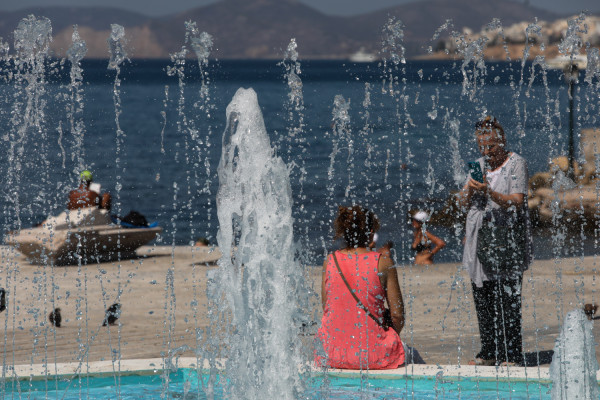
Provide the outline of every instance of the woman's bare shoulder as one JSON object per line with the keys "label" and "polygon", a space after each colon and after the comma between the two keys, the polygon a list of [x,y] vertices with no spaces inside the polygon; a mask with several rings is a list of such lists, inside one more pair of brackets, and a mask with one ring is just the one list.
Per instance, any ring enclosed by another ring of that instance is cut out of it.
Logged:
{"label": "woman's bare shoulder", "polygon": [[377,252],[379,255],[379,259],[378,268],[380,272],[388,269],[395,264],[394,263],[391,253],[392,252],[388,249],[381,249]]}

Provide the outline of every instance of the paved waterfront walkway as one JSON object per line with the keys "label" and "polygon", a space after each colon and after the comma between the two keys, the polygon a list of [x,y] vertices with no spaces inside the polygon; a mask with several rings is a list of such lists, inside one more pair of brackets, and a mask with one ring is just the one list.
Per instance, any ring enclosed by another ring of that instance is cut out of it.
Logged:
{"label": "paved waterfront walkway", "polygon": [[[215,266],[214,261],[219,255],[207,253],[206,249],[191,247],[142,247],[137,259],[83,266],[48,267],[31,265],[12,249],[1,246],[0,251],[1,264],[0,285],[9,291],[9,308],[0,315],[4,344],[3,365],[23,365],[103,361],[159,358],[173,351],[182,356],[195,357],[194,350],[203,337],[196,335],[209,325],[206,315],[206,272]],[[402,336],[406,343],[417,348],[430,366],[465,365],[479,349],[477,324],[468,276],[454,263],[422,267],[407,265],[399,267],[399,277],[406,305],[407,324]],[[592,257],[583,259],[567,259],[556,261],[536,261],[524,277],[523,309],[524,349],[533,358],[538,351],[543,355],[553,349],[560,327],[567,312],[589,302],[598,302],[598,259]],[[121,325],[102,328],[105,308],[119,298],[122,305]],[[63,313],[63,327],[56,329],[49,325],[47,316],[53,307],[52,298]],[[320,267],[312,267],[309,271],[315,292],[320,293]],[[312,299],[318,316],[320,311],[319,298]],[[304,340],[310,343],[310,331]]]}

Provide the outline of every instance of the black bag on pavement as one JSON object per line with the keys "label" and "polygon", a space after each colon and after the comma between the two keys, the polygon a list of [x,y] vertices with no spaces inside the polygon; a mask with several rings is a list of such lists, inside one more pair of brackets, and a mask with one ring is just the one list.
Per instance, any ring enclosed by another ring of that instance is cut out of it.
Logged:
{"label": "black bag on pavement", "polygon": [[127,215],[122,218],[121,217],[121,221],[125,223],[130,225],[147,227],[148,225],[147,219],[140,213],[136,211],[132,210],[127,214]]}

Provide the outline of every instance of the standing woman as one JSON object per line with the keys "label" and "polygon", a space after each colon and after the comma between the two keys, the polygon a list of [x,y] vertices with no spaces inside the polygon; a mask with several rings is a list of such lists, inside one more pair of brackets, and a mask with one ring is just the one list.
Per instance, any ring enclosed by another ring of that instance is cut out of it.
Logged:
{"label": "standing woman", "polygon": [[[405,353],[399,334],[404,325],[404,306],[395,268],[390,257],[383,257],[368,247],[373,240],[373,235],[379,228],[379,222],[374,213],[358,205],[349,207],[339,207],[338,215],[334,223],[335,239],[342,238],[345,243],[344,248],[328,255],[323,265],[322,285],[321,289],[323,313],[321,326],[317,333],[317,342],[323,347],[317,350],[316,359],[317,364],[325,367],[347,369],[392,369],[404,365]],[[384,323],[384,312],[386,299],[391,315],[391,322]]]}
{"label": "standing woman", "polygon": [[506,139],[503,128],[496,119],[489,116],[475,124],[475,133],[478,147],[482,157],[477,160],[483,172],[483,183],[470,177],[459,195],[459,203],[468,209],[463,257],[463,264],[468,271],[471,279],[481,341],[481,349],[470,365],[517,365],[523,363],[521,318],[521,296],[523,272],[527,269],[531,261],[532,247],[527,203],[528,181],[528,171],[526,162],[522,157],[506,148]]}

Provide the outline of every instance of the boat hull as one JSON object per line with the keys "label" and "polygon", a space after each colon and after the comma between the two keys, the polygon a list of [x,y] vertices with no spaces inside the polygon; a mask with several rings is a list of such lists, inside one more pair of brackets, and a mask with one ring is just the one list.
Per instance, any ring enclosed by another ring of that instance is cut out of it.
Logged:
{"label": "boat hull", "polygon": [[25,229],[7,238],[7,243],[12,245],[25,255],[32,264],[43,264],[66,265],[81,263],[85,264],[131,258],[135,256],[135,250],[156,238],[162,231],[161,227],[149,228],[123,228],[113,225],[97,225],[95,226],[53,231],[45,228],[37,228]]}
{"label": "boat hull", "polygon": [[135,256],[135,250],[139,247],[146,244],[157,237],[163,230],[159,227],[152,227],[126,228],[112,223],[107,212],[96,208],[88,208],[64,212],[57,216],[48,218],[44,223],[37,227],[22,230],[8,234],[5,242],[15,247],[26,256],[30,263],[44,265],[49,264],[62,265],[108,261],[130,258]]}

